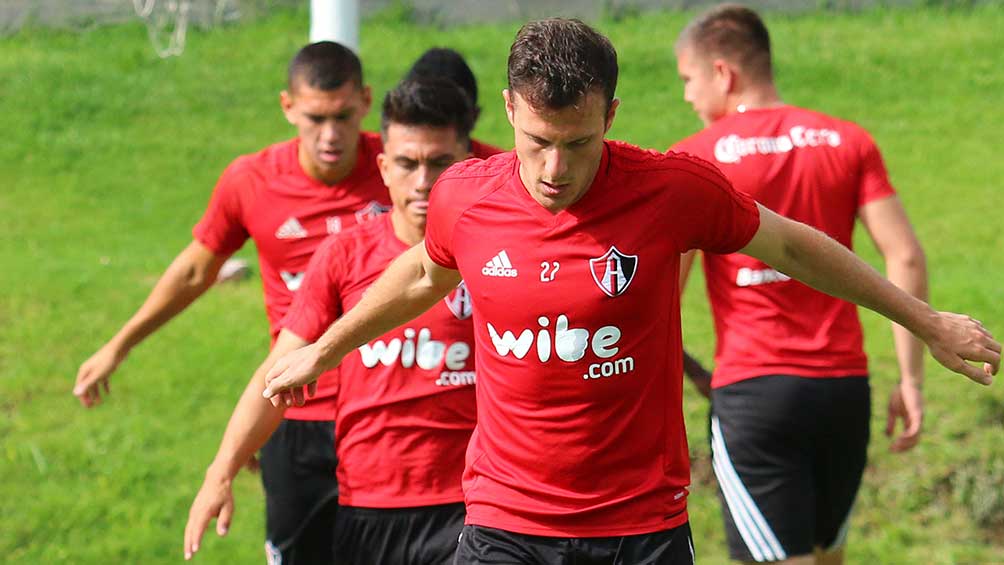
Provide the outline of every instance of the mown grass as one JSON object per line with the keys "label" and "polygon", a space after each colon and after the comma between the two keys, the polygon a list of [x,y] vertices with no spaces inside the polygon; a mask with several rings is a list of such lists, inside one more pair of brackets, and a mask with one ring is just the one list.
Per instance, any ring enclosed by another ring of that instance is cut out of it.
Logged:
{"label": "mown grass", "polygon": [[[30,29],[0,40],[0,109],[4,127],[0,151],[0,289],[0,556],[23,563],[167,563],[181,559],[181,536],[190,503],[240,389],[268,347],[259,283],[220,287],[132,354],[112,381],[113,394],[105,406],[85,412],[69,394],[77,366],[135,310],[170,259],[186,244],[219,172],[233,157],[293,135],[276,106],[287,59],[306,39],[306,13],[282,12],[254,22],[191,33],[182,58],[157,60],[139,23],[72,33]],[[997,55],[1004,50],[1004,9],[990,6],[971,10],[873,11],[854,14],[771,15],[779,83],[786,100],[857,121],[873,132],[929,256],[933,302],[940,308],[974,313],[1003,336],[1004,231],[999,217],[999,181],[1004,175],[1004,110],[999,99],[1004,86]],[[910,454],[890,456],[882,434],[885,398],[897,378],[888,325],[875,315],[864,313],[875,395],[871,459],[851,533],[849,555],[854,563],[1004,563],[1004,392],[973,386],[929,363],[925,441]],[[622,65],[619,96],[624,100],[611,136],[662,149],[700,127],[682,100],[670,47],[687,14],[643,15],[598,22],[619,49]],[[518,23],[443,29],[413,25],[396,16],[381,16],[363,25],[365,71],[378,101],[422,49],[447,44],[466,53],[481,83],[483,115],[477,135],[509,147],[511,134],[500,104],[507,50]],[[704,564],[725,562],[720,517],[707,467],[706,404],[689,390],[685,402],[695,466],[691,514],[699,556]],[[261,560],[262,504],[257,478],[243,474],[236,483],[238,514],[227,540],[208,539],[197,559],[205,563],[249,563]],[[714,345],[699,277],[685,296],[684,321],[688,347],[707,361]],[[866,238],[857,247],[870,262],[882,265]],[[250,245],[239,254],[254,260]],[[377,127],[375,111],[365,125]]]}

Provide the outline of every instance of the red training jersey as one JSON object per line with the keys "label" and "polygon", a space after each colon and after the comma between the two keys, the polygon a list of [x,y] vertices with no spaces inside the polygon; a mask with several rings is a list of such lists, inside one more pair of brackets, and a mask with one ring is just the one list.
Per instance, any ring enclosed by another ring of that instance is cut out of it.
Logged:
{"label": "red training jersey", "polygon": [[[390,210],[390,199],[376,165],[376,156],[382,149],[380,137],[372,133],[361,133],[355,167],[348,177],[335,185],[327,185],[307,175],[298,162],[299,139],[295,139],[270,146],[257,153],[240,157],[228,166],[217,183],[205,214],[193,230],[194,238],[218,255],[230,255],[240,249],[248,238],[255,240],[264,288],[265,306],[273,341],[278,333],[279,324],[302,281],[310,256],[326,236]],[[332,420],[336,382],[330,376],[319,383],[318,394],[301,407],[287,408],[285,418],[298,420]]]}
{"label": "red training jersey", "polygon": [[472,157],[480,159],[486,159],[494,155],[505,152],[506,150],[500,148],[480,141],[473,138],[470,140],[471,152]]}
{"label": "red training jersey", "polygon": [[[463,500],[461,485],[465,451],[475,424],[474,359],[471,302],[463,284],[422,316],[364,345],[346,357],[340,366],[336,427],[340,505],[360,507],[397,508],[455,503]],[[285,328],[310,341],[315,341],[340,315],[354,306],[392,260],[409,248],[395,236],[389,213],[382,219],[359,226],[324,241],[311,260],[303,286],[282,323]]]}
{"label": "red training jersey", "polygon": [[693,157],[663,154],[608,140],[595,179],[586,194],[569,208],[553,215],[533,199],[521,182],[516,152],[503,153],[485,161],[468,160],[444,172],[433,189],[425,242],[430,257],[439,265],[461,271],[472,298],[477,361],[477,425],[468,450],[464,481],[468,523],[534,535],[582,537],[638,534],[673,528],[685,522],[689,464],[682,408],[682,356],[678,283],[679,255],[693,247],[727,253],[745,246],[760,225],[755,201],[736,192],[714,167]]}
{"label": "red training jersey", "polygon": [[[851,249],[852,233],[860,206],[894,194],[880,152],[869,135],[858,125],[797,107],[785,106],[731,114],[671,148],[701,157],[715,163],[736,188],[777,213],[819,229]],[[712,386],[716,388],[746,379],[773,374],[819,377],[861,376],[868,372],[857,306],[815,290],[776,271],[757,259],[741,254],[716,255],[708,253],[703,258],[708,293],[718,338]]]}

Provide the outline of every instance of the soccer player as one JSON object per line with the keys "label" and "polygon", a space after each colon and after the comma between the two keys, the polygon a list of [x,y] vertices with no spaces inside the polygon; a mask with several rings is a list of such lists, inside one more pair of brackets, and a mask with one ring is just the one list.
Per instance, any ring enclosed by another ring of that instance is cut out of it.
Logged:
{"label": "soccer player", "polygon": [[[265,292],[265,304],[273,341],[280,322],[301,282],[310,256],[325,237],[386,211],[390,201],[375,162],[381,147],[379,135],[360,132],[360,125],[371,104],[370,88],[364,85],[360,60],[348,49],[332,42],[319,42],[302,48],[289,64],[287,88],[279,96],[285,118],[297,129],[297,137],[234,160],[219,179],[205,214],[193,230],[194,241],[173,261],[142,306],[119,332],[80,367],[74,393],[86,407],[95,405],[108,390],[109,377],[131,349],[202,295],[212,284],[221,265],[250,238],[257,248]],[[330,535],[337,504],[336,462],[333,447],[334,380],[321,379],[319,393],[304,406],[287,411],[279,431],[261,451],[261,472],[266,495],[266,553],[287,563],[331,562]]]}
{"label": "soccer player", "polygon": [[[465,515],[461,482],[466,447],[475,423],[473,335],[470,302],[463,284],[432,309],[412,323],[394,329],[347,356],[339,369],[336,436],[340,503],[334,531],[334,545],[339,561],[356,565],[393,563],[434,564],[451,562]],[[303,285],[283,320],[276,345],[248,385],[230,421],[219,450],[192,505],[185,533],[185,556],[194,553],[211,518],[217,518],[219,530],[224,533],[232,517],[233,499],[230,483],[240,467],[278,425],[285,407],[274,408],[262,395],[265,373],[275,359],[318,338],[340,314],[356,304],[370,285],[394,258],[424,238],[428,195],[434,181],[450,164],[466,157],[473,119],[466,93],[449,80],[428,78],[402,82],[385,97],[382,114],[383,151],[377,161],[393,202],[391,214],[325,239],[311,259]]]}
{"label": "soccer player", "polygon": [[[505,108],[515,132],[515,150],[483,161],[468,160],[443,174],[432,191],[425,241],[397,258],[354,308],[342,316],[317,342],[279,359],[267,374],[264,395],[277,404],[302,401],[305,386],[361,344],[430,308],[463,279],[472,297],[477,361],[477,425],[469,445],[463,481],[467,514],[456,563],[691,563],[692,551],[686,507],[689,465],[681,403],[682,385],[678,279],[680,254],[694,248],[721,254],[742,251],[820,289],[873,308],[922,337],[939,360],[976,381],[988,384],[999,367],[1000,346],[979,323],[965,316],[938,312],[896,287],[838,243],[808,226],[779,216],[738,191],[711,164],[693,157],[649,151],[603,139],[616,114],[617,55],[608,39],[577,20],[552,19],[529,23],[520,30],[510,50]],[[966,359],[986,362],[980,369]]]}
{"label": "soccer player", "polygon": [[[414,63],[407,76],[411,78],[423,76],[448,78],[460,86],[469,96],[473,104],[475,122],[479,116],[482,109],[477,105],[478,89],[475,76],[462,55],[455,50],[444,47],[436,47],[428,50]],[[701,393],[707,395],[710,390],[710,374],[699,362],[684,351],[683,356],[684,373]],[[471,152],[474,157],[485,159],[495,154],[504,152],[499,148],[471,138]]]}
{"label": "soccer player", "polygon": [[[871,412],[867,362],[855,304],[818,292],[748,254],[705,254],[702,259],[718,338],[711,393],[713,466],[720,488],[730,555],[738,561],[841,564],[848,519],[865,468]],[[850,249],[855,219],[859,218],[885,260],[889,280],[920,300],[927,299],[927,277],[924,254],[890,182],[878,148],[863,128],[851,123],[783,103],[773,82],[769,33],[759,16],[748,8],[734,4],[717,6],[698,17],[683,30],[676,45],[679,73],[684,82],[684,96],[707,127],[671,148],[704,158],[717,166],[735,187],[778,214],[812,225]],[[886,433],[891,434],[898,418],[903,420],[903,430],[891,445],[893,451],[909,450],[919,441],[922,419],[923,344],[902,326],[893,327],[901,378],[890,398]]]}
{"label": "soccer player", "polygon": [[[474,122],[479,118],[481,109],[478,105],[478,88],[476,78],[463,56],[455,50],[443,47],[429,48],[415,62],[406,75],[406,79],[410,79],[422,77],[432,77],[445,78],[454,82],[468,95],[471,102]],[[477,158],[485,159],[495,154],[503,152],[502,149],[472,138],[470,142],[471,155]]]}

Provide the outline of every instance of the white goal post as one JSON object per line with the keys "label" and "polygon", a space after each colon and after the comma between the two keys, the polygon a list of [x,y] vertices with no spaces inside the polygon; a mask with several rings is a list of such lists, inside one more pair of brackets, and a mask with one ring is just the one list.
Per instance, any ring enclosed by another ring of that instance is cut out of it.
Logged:
{"label": "white goal post", "polygon": [[335,41],[359,53],[359,28],[360,22],[359,7],[359,0],[311,0],[310,42],[325,41]]}

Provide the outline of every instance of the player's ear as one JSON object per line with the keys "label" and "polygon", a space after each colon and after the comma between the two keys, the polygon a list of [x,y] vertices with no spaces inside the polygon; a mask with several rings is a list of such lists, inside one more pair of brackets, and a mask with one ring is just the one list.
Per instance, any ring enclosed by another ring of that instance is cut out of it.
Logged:
{"label": "player's ear", "polygon": [[289,123],[295,125],[292,113],[293,101],[293,96],[288,90],[282,90],[280,93],[280,106],[286,118]]}
{"label": "player's ear", "polygon": [[712,80],[722,94],[727,94],[731,93],[734,87],[735,75],[730,65],[724,59],[715,59],[712,63]]}
{"label": "player's ear", "polygon": [[376,156],[376,161],[382,178],[385,186],[389,186],[388,182],[389,178],[389,172],[390,160],[386,154],[382,151]]}
{"label": "player's ear", "polygon": [[619,98],[614,98],[611,102],[609,108],[607,112],[605,124],[604,135],[608,132],[612,125],[618,107],[620,102]]}
{"label": "player's ear", "polygon": [[514,119],[514,100],[513,93],[508,89],[503,89],[502,93],[505,103],[505,109],[508,120],[511,126],[515,128]]}
{"label": "player's ear", "polygon": [[366,85],[362,88],[362,92],[363,102],[364,106],[362,114],[364,116],[368,114],[370,110],[372,103],[372,91],[370,85]]}

